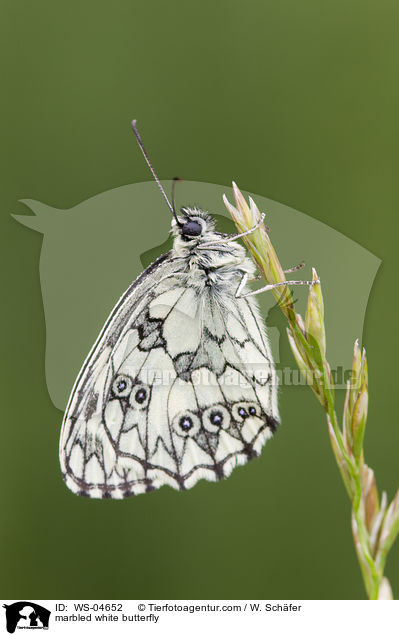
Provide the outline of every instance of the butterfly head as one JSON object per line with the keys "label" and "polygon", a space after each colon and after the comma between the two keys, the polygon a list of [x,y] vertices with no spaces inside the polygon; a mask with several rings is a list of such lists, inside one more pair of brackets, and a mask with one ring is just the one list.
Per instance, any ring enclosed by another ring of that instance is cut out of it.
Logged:
{"label": "butterfly head", "polygon": [[215,224],[211,216],[207,213],[198,208],[181,208],[177,223],[174,218],[172,222],[172,232],[175,237],[179,237],[184,243],[194,245],[200,243],[206,237],[208,238],[210,234],[214,232]]}
{"label": "butterfly head", "polygon": [[[177,218],[172,220],[172,233],[174,237],[173,250],[175,255],[181,258],[187,258],[191,269],[200,267],[213,270],[223,267],[235,267],[242,264],[246,258],[245,248],[235,242],[229,243],[225,241],[228,235],[215,231],[215,222],[211,215],[198,208],[182,208]],[[250,262],[246,267],[246,271],[254,267]]]}

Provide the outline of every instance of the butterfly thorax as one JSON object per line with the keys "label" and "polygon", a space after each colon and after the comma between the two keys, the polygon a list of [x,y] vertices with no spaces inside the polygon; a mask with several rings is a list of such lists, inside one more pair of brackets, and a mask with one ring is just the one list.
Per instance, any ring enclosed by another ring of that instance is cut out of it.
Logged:
{"label": "butterfly thorax", "polygon": [[[208,213],[196,208],[183,208],[179,218],[180,226],[173,220],[172,225],[172,233],[175,237],[172,252],[173,256],[181,261],[185,272],[190,275],[192,282],[195,286],[221,288],[233,293],[245,273],[252,275],[255,270],[254,264],[246,255],[245,248],[236,242],[227,242],[228,235],[216,231],[214,219]],[[189,232],[198,232],[193,235]]]}

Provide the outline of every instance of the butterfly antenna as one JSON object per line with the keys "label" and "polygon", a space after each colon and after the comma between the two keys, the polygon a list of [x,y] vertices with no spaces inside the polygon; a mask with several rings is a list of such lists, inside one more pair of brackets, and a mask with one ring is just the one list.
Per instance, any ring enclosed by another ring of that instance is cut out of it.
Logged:
{"label": "butterfly antenna", "polygon": [[175,196],[175,187],[177,182],[181,182],[183,180],[178,177],[174,177],[174,178],[172,182],[171,193],[171,198],[172,206],[174,213],[176,219],[176,215]]}
{"label": "butterfly antenna", "polygon": [[168,206],[178,225],[181,225],[177,217],[176,212],[174,208],[169,201],[167,196],[153,168],[140,136],[139,132],[137,128],[137,121],[135,118],[131,123],[132,128],[135,135],[140,148],[147,164],[160,190]]}

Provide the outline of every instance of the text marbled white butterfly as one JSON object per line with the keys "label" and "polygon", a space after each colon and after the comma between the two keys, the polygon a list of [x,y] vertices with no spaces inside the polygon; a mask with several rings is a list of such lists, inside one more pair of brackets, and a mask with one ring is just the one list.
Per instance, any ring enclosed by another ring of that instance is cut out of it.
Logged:
{"label": "text marbled white butterfly", "polygon": [[[210,214],[196,208],[183,208],[178,217],[160,186],[174,217],[172,222],[173,248],[150,265],[131,285],[115,306],[82,367],[71,393],[63,423],[60,442],[60,457],[62,472],[67,485],[74,493],[88,497],[121,498],[153,490],[167,484],[177,489],[189,489],[200,479],[215,481],[228,476],[235,467],[258,455],[279,424],[276,377],[267,336],[254,298],[244,296],[249,290],[242,282],[254,276],[255,266],[235,239],[216,231]],[[137,130],[133,125],[139,143],[152,171]]]}

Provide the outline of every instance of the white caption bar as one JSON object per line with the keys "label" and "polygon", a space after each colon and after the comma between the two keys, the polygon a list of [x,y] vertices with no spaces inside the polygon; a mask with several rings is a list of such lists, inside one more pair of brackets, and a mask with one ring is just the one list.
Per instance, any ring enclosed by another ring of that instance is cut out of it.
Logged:
{"label": "white caption bar", "polygon": [[275,636],[288,634],[314,636],[334,636],[338,633],[359,633],[363,636],[374,636],[385,629],[389,632],[396,623],[399,612],[399,601],[373,601],[251,600],[167,600],[86,601],[82,600],[6,600],[2,602],[1,632],[27,636],[32,629],[46,636],[61,634],[85,635],[156,634],[179,636],[213,634],[228,629],[233,634],[244,634],[249,630],[257,630]]}

